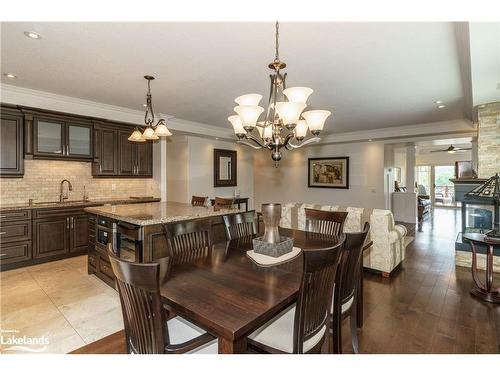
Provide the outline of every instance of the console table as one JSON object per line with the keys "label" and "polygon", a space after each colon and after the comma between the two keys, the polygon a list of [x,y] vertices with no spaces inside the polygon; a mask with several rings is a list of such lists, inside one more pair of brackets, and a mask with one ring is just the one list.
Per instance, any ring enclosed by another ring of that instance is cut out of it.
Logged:
{"label": "console table", "polygon": [[[477,233],[466,233],[462,235],[464,239],[469,241],[472,249],[472,274],[475,286],[471,291],[471,294],[487,302],[494,303],[500,303],[500,288],[495,288],[492,286],[493,278],[493,248],[500,245],[500,239],[496,239],[490,238],[483,234]],[[477,252],[476,245],[482,245],[487,248],[486,257],[486,274],[485,278],[486,286],[479,279],[477,272]]]}

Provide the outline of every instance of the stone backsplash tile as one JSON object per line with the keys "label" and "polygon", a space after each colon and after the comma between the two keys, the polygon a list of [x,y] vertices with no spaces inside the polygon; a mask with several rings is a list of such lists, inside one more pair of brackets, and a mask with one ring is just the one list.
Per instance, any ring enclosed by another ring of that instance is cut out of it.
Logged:
{"label": "stone backsplash tile", "polygon": [[140,179],[136,178],[125,179],[109,178],[93,178],[91,174],[91,163],[68,161],[25,160],[25,173],[23,178],[0,178],[0,204],[9,204],[26,203],[31,198],[37,201],[57,201],[59,197],[59,184],[62,179],[67,179],[72,183],[73,191],[69,192],[69,200],[75,200],[82,199],[85,185],[89,199],[126,198],[133,196],[160,196],[160,190],[157,182],[151,178]]}

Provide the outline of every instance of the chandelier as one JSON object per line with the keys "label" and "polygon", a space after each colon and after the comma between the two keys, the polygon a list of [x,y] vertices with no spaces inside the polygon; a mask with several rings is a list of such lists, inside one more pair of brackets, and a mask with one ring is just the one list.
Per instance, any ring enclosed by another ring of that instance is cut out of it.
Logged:
{"label": "chandelier", "polygon": [[159,137],[167,137],[173,135],[168,129],[166,125],[166,121],[163,119],[159,119],[155,126],[154,123],[155,118],[152,104],[152,98],[150,86],[151,81],[156,79],[152,76],[147,75],[143,77],[147,80],[148,89],[147,94],[146,106],[146,110],[144,120],[145,126],[141,127],[137,126],[130,136],[129,136],[128,140],[132,142],[144,142],[149,140],[154,141],[159,139]]}
{"label": "chandelier", "polygon": [[[307,105],[307,99],[313,93],[312,89],[305,87],[294,87],[286,88],[285,80],[288,73],[281,74],[281,70],[287,65],[279,59],[279,23],[276,21],[275,44],[275,60],[267,66],[273,71],[270,75],[270,93],[265,118],[259,122],[259,118],[265,109],[259,105],[262,95],[258,94],[248,94],[237,97],[234,101],[238,104],[233,110],[238,114],[227,117],[238,139],[237,143],[243,144],[256,149],[267,149],[271,151],[271,155],[277,168],[282,157],[282,148],[292,150],[320,140],[318,136],[323,129],[327,117],[331,115],[331,111],[321,110],[311,110],[303,112]],[[312,135],[309,139],[305,140],[309,129]]]}

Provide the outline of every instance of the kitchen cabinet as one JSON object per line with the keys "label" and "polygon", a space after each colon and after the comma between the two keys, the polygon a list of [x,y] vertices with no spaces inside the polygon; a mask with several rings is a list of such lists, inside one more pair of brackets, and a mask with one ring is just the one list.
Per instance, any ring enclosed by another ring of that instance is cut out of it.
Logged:
{"label": "kitchen cabinet", "polygon": [[88,246],[88,235],[89,235],[87,215],[80,209],[54,209],[50,210],[39,210],[35,213],[34,228],[35,249],[34,258],[55,257],[70,253],[86,253]]}
{"label": "kitchen cabinet", "polygon": [[23,126],[23,116],[21,112],[15,109],[5,107],[1,107],[1,114],[0,137],[0,177],[22,177],[24,173],[23,139],[23,135],[24,131]]}
{"label": "kitchen cabinet", "polygon": [[26,153],[38,159],[61,159],[91,161],[93,156],[93,127],[91,122],[85,118],[69,117],[62,115],[48,113],[26,112],[27,129],[32,133],[25,136],[31,137],[31,141],[24,141],[29,146]]}
{"label": "kitchen cabinet", "polygon": [[94,155],[94,162],[92,170],[93,177],[122,177],[126,178],[135,177],[148,178],[152,177],[153,162],[152,143],[148,142],[138,143],[130,142],[128,138],[133,129],[129,127],[123,127],[120,123],[111,128],[109,122],[104,125],[100,124],[94,124],[94,133],[97,138],[93,141],[97,151]]}

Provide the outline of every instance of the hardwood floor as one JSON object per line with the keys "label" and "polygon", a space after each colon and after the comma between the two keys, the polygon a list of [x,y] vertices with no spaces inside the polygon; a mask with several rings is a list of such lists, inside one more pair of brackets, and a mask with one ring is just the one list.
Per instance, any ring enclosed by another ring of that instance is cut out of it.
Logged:
{"label": "hardwood floor", "polygon": [[[500,306],[483,302],[470,295],[469,291],[473,284],[471,273],[469,269],[454,266],[454,241],[460,225],[460,210],[437,209],[422,225],[415,235],[415,239],[407,248],[403,267],[388,280],[365,272],[364,276],[365,320],[363,328],[359,331],[360,347],[361,353],[500,353]],[[348,320],[343,327],[343,344],[344,352],[351,352]],[[500,286],[500,273],[495,274],[494,285]]]}

